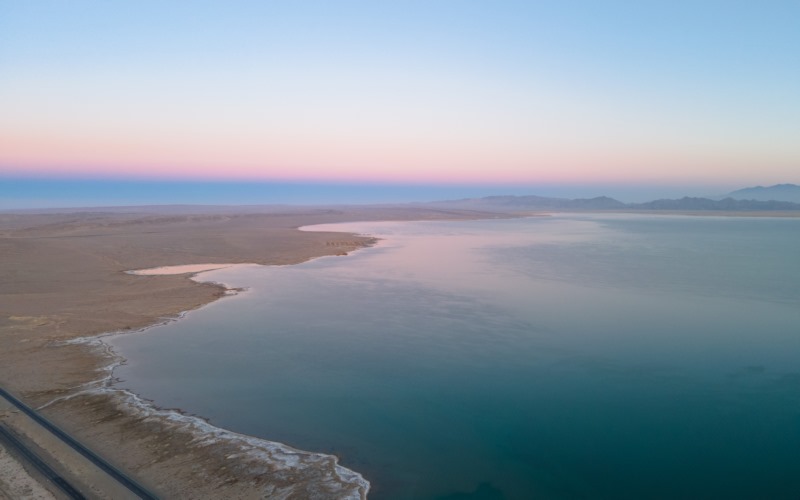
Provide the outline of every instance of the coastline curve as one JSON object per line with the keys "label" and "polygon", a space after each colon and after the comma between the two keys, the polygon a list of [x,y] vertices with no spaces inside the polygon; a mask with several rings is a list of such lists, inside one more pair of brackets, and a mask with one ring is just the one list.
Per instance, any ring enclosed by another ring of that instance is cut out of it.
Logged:
{"label": "coastline curve", "polygon": [[[64,345],[77,344],[91,348],[101,357],[110,361],[102,370],[102,376],[71,393],[52,400],[36,408],[39,410],[66,400],[78,398],[102,398],[110,401],[117,410],[146,422],[153,422],[173,433],[182,433],[191,436],[189,443],[197,450],[209,451],[213,448],[224,453],[225,459],[238,462],[238,467],[246,470],[249,476],[261,476],[264,480],[260,493],[274,498],[337,498],[349,500],[366,500],[370,487],[370,482],[357,472],[340,465],[335,455],[297,449],[282,443],[239,433],[216,426],[200,416],[188,414],[179,409],[160,408],[153,402],[131,391],[114,387],[115,379],[114,370],[127,362],[107,340],[114,337],[139,333],[179,320],[194,310],[189,310],[136,330],[118,330],[99,335],[74,338],[60,343]],[[224,268],[254,266],[259,264],[202,264],[172,266],[126,271],[129,274],[148,276],[167,274],[190,274],[193,281],[216,284],[225,291],[219,298],[233,296],[247,289],[232,287],[226,284],[202,279],[203,273]]]}

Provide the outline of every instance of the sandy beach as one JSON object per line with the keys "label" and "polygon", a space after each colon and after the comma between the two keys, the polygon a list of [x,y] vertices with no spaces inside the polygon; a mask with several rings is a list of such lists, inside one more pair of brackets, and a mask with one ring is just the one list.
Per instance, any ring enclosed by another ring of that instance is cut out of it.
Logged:
{"label": "sandy beach", "polygon": [[[299,226],[323,223],[374,220],[464,219],[498,217],[496,213],[405,208],[262,208],[250,212],[230,209],[173,209],[72,211],[68,213],[0,214],[0,366],[0,385],[40,411],[43,415],[148,488],[163,497],[248,498],[365,498],[368,486],[360,476],[337,465],[334,458],[217,430],[198,418],[154,408],[134,395],[106,390],[103,383],[116,360],[101,343],[74,340],[119,331],[135,331],[170,319],[227,295],[224,286],[190,280],[195,267],[178,274],[133,275],[127,271],[190,265],[217,266],[244,263],[275,265],[293,264],[324,255],[342,255],[374,243],[371,238],[341,233],[298,231]],[[4,453],[0,492],[9,492],[28,487],[13,459]],[[69,472],[70,463],[60,464]]]}

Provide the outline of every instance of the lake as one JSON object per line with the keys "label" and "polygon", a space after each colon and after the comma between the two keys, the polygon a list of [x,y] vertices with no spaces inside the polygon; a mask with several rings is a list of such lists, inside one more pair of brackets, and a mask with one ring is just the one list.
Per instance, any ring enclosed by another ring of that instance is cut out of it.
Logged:
{"label": "lake", "polygon": [[221,282],[248,290],[193,311],[178,321],[108,341],[129,361],[116,369],[117,386],[142,395],[162,407],[180,409],[209,419],[214,425],[312,451],[330,453],[371,481],[370,499],[666,498],[797,498],[800,494],[800,219],[768,218],[557,214],[553,216],[505,220],[336,224],[306,228],[366,233],[383,239],[377,246],[342,257],[326,257],[295,266],[245,266],[202,273],[197,279]]}

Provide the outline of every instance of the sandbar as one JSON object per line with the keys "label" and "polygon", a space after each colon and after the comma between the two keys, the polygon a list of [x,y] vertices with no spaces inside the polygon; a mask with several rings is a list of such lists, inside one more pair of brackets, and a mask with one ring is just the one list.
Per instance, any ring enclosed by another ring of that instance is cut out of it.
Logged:
{"label": "sandbar", "polygon": [[231,267],[238,264],[189,264],[187,265],[163,266],[159,267],[125,271],[129,274],[143,276],[167,275],[190,274],[194,274],[206,271],[222,269]]}

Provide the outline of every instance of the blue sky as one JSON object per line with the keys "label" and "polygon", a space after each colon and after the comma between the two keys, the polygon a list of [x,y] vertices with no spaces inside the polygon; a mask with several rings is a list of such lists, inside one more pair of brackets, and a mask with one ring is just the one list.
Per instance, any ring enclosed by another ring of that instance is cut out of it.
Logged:
{"label": "blue sky", "polygon": [[418,185],[525,186],[599,186],[662,186],[722,191],[747,185],[797,181],[800,127],[799,2],[687,1],[658,2],[606,1],[517,2],[511,1],[276,1],[244,2],[0,1],[0,178],[95,179],[324,185]]}

